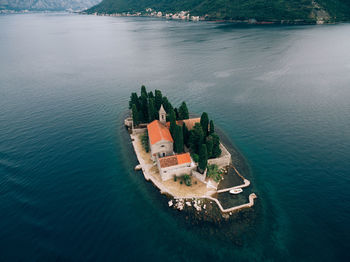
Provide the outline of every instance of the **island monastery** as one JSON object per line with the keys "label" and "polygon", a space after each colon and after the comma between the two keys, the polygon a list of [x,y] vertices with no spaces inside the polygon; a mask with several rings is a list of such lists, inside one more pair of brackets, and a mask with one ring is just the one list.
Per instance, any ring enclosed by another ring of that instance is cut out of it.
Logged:
{"label": "island monastery", "polygon": [[[188,152],[180,154],[174,154],[173,147],[174,141],[169,130],[170,124],[169,122],[166,122],[166,112],[162,105],[159,111],[159,120],[155,120],[148,124],[147,126],[151,155],[152,160],[156,162],[159,170],[160,175],[163,181],[173,178],[175,176],[181,176],[185,174],[192,174],[197,167],[193,160]],[[183,122],[190,131],[195,124],[200,122],[200,118],[193,118],[192,119],[180,120],[176,123],[182,126]]]}

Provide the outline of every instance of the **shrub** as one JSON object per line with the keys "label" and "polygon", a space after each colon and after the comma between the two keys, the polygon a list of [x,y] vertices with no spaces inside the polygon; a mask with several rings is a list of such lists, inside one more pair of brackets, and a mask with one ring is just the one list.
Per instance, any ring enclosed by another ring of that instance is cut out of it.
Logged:
{"label": "shrub", "polygon": [[194,162],[198,163],[199,159],[199,156],[197,154],[193,153],[191,156]]}
{"label": "shrub", "polygon": [[213,165],[209,165],[207,169],[207,177],[212,178],[215,182],[219,182],[222,178],[222,171],[218,169],[218,166],[214,164]]}
{"label": "shrub", "polygon": [[177,180],[177,176],[175,174],[174,179],[175,183]]}
{"label": "shrub", "polygon": [[201,173],[205,173],[204,172],[207,167],[207,163],[208,157],[207,152],[207,148],[205,144],[202,144],[199,152],[199,159],[198,168]]}
{"label": "shrub", "polygon": [[184,182],[187,186],[191,186],[192,184],[192,179],[190,175],[186,174],[184,174],[183,177]]}

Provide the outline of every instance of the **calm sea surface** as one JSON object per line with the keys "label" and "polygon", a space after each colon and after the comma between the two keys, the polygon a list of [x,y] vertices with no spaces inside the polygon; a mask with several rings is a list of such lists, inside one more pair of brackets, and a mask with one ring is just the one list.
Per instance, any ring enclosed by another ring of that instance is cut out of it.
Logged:
{"label": "calm sea surface", "polygon": [[[349,261],[350,229],[350,25],[250,27],[211,23],[189,23],[141,18],[117,18],[59,14],[0,15],[0,261],[279,261]],[[242,231],[238,225],[192,225],[178,213],[167,208],[165,199],[132,168],[136,162],[122,124],[130,93],[139,89],[142,83],[150,89],[161,89],[176,106],[186,99],[190,111],[199,113],[205,110],[246,158],[251,170],[253,188],[259,197],[256,208],[259,215]]]}

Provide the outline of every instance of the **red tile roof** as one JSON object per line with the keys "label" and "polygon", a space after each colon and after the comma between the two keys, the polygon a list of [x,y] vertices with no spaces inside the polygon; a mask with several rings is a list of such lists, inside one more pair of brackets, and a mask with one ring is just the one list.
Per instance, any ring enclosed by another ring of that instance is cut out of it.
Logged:
{"label": "red tile roof", "polygon": [[164,168],[177,165],[181,165],[187,163],[191,163],[191,158],[189,153],[185,153],[181,154],[159,158],[159,161],[161,168]]}
{"label": "red tile roof", "polygon": [[162,124],[157,120],[154,120],[154,121],[147,125],[148,133],[151,145],[153,145],[158,142],[162,140],[173,142],[173,139],[168,128]]}
{"label": "red tile roof", "polygon": [[[200,123],[200,118],[192,118],[190,119],[180,120],[176,121],[177,125],[181,125],[182,126],[184,122],[188,130],[191,130],[194,126],[196,123]],[[170,127],[170,122],[168,122],[166,123],[168,128]]]}
{"label": "red tile roof", "polygon": [[186,163],[191,163],[191,158],[189,153],[185,153],[176,155],[177,156],[178,164],[180,165]]}

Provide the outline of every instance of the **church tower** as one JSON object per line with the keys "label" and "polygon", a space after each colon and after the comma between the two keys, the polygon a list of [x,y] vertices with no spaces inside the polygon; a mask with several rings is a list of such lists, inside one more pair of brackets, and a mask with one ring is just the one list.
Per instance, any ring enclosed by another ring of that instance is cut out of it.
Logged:
{"label": "church tower", "polygon": [[165,125],[166,123],[166,110],[165,112],[164,108],[162,104],[159,111],[159,121],[163,124]]}

